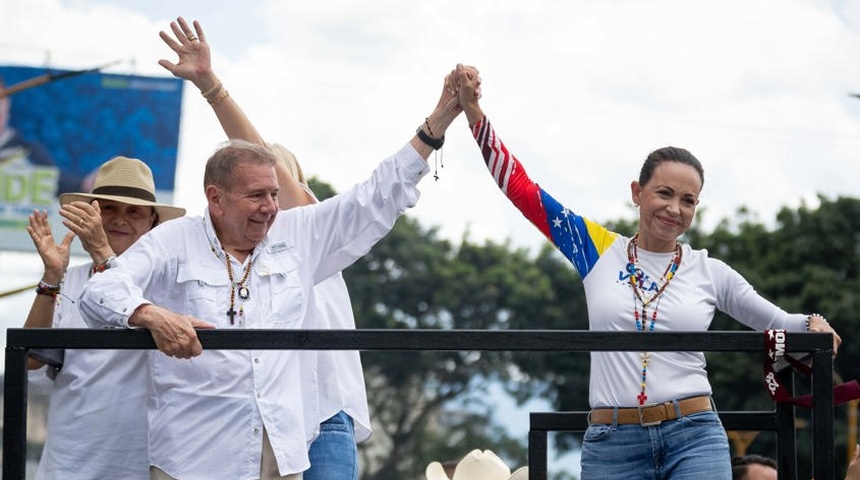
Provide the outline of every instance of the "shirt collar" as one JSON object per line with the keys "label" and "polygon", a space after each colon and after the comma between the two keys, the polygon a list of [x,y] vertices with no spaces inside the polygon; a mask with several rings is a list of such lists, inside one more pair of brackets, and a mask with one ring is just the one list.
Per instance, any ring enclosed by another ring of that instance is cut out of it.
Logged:
{"label": "shirt collar", "polygon": [[[204,211],[204,229],[210,248],[213,253],[219,260],[223,260],[224,250],[219,238],[217,237],[211,217],[210,211],[207,205]],[[251,259],[255,259],[262,252],[266,250],[266,247],[269,243],[269,235],[267,233],[263,240],[256,245],[250,257]]]}

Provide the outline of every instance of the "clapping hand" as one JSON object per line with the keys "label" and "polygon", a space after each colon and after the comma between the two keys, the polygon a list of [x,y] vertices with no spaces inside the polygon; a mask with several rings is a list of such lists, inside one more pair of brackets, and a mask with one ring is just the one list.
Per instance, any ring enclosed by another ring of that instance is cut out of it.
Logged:
{"label": "clapping hand", "polygon": [[65,235],[61,243],[57,244],[54,240],[46,211],[35,210],[28,218],[27,230],[43,262],[45,273],[43,280],[51,284],[58,285],[63,277],[70,261],[70,246],[76,234],[71,231]]}

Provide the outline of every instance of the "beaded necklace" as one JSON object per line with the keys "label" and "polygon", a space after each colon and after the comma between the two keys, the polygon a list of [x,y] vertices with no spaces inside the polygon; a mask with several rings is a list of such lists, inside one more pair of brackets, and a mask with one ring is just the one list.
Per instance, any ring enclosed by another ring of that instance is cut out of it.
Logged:
{"label": "beaded necklace", "polygon": [[253,256],[253,248],[249,254],[251,256],[245,269],[242,279],[238,282],[234,282],[233,272],[229,255],[222,249],[224,254],[231,287],[230,298],[230,308],[226,313],[230,320],[232,326],[235,322],[235,315],[244,316],[244,305],[241,305],[238,312],[235,311],[235,299],[238,285],[238,296],[242,301],[249,299],[250,295],[249,289],[244,285],[249,277],[254,259]]}
{"label": "beaded necklace", "polygon": [[[641,332],[645,331],[645,323],[648,318],[648,308],[653,302],[654,305],[647,331],[651,332],[655,331],[655,325],[658,313],[661,296],[675,275],[682,259],[682,247],[677,241],[673,257],[660,279],[656,290],[649,295],[645,292],[643,271],[638,266],[638,246],[637,242],[639,235],[638,231],[629,242],[627,248],[628,258],[627,271],[629,275],[628,281],[634,293],[634,317],[637,331]],[[643,351],[640,355],[642,365],[641,384],[641,390],[637,398],[640,405],[644,405],[647,399],[646,388],[647,367],[650,361],[650,353]],[[637,301],[642,303],[641,314]]]}

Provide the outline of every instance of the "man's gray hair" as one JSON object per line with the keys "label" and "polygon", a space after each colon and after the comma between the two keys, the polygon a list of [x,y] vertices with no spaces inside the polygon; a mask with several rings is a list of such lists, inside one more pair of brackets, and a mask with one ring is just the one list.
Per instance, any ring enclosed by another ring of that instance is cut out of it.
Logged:
{"label": "man's gray hair", "polygon": [[255,165],[265,165],[274,166],[276,161],[274,154],[267,148],[258,144],[242,140],[231,140],[221,145],[209,158],[206,165],[203,178],[204,188],[210,185],[214,185],[227,190],[232,190],[235,169],[241,166],[250,164]]}

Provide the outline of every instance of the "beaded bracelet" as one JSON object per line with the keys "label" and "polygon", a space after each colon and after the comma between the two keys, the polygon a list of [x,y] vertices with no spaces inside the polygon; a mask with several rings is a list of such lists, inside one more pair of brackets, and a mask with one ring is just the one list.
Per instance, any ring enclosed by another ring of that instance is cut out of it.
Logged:
{"label": "beaded bracelet", "polygon": [[807,315],[805,322],[806,331],[809,332],[810,328],[811,318],[815,316],[819,317],[826,323],[828,322],[827,321],[821,314],[817,313],[812,313]]}
{"label": "beaded bracelet", "polygon": [[216,95],[211,98],[207,98],[208,103],[213,107],[217,105],[225,98],[229,96],[229,92],[225,89],[222,88]]}
{"label": "beaded bracelet", "polygon": [[37,295],[46,295],[56,299],[57,295],[60,293],[61,285],[51,285],[41,280],[36,288]]}
{"label": "beaded bracelet", "polygon": [[212,95],[221,88],[222,88],[222,84],[220,80],[217,80],[215,84],[211,88],[204,92],[201,92],[201,95],[205,98],[207,98]]}
{"label": "beaded bracelet", "polygon": [[432,137],[436,137],[435,136],[429,124],[429,117],[425,117],[425,120],[424,125],[425,125],[427,129],[427,133]]}

